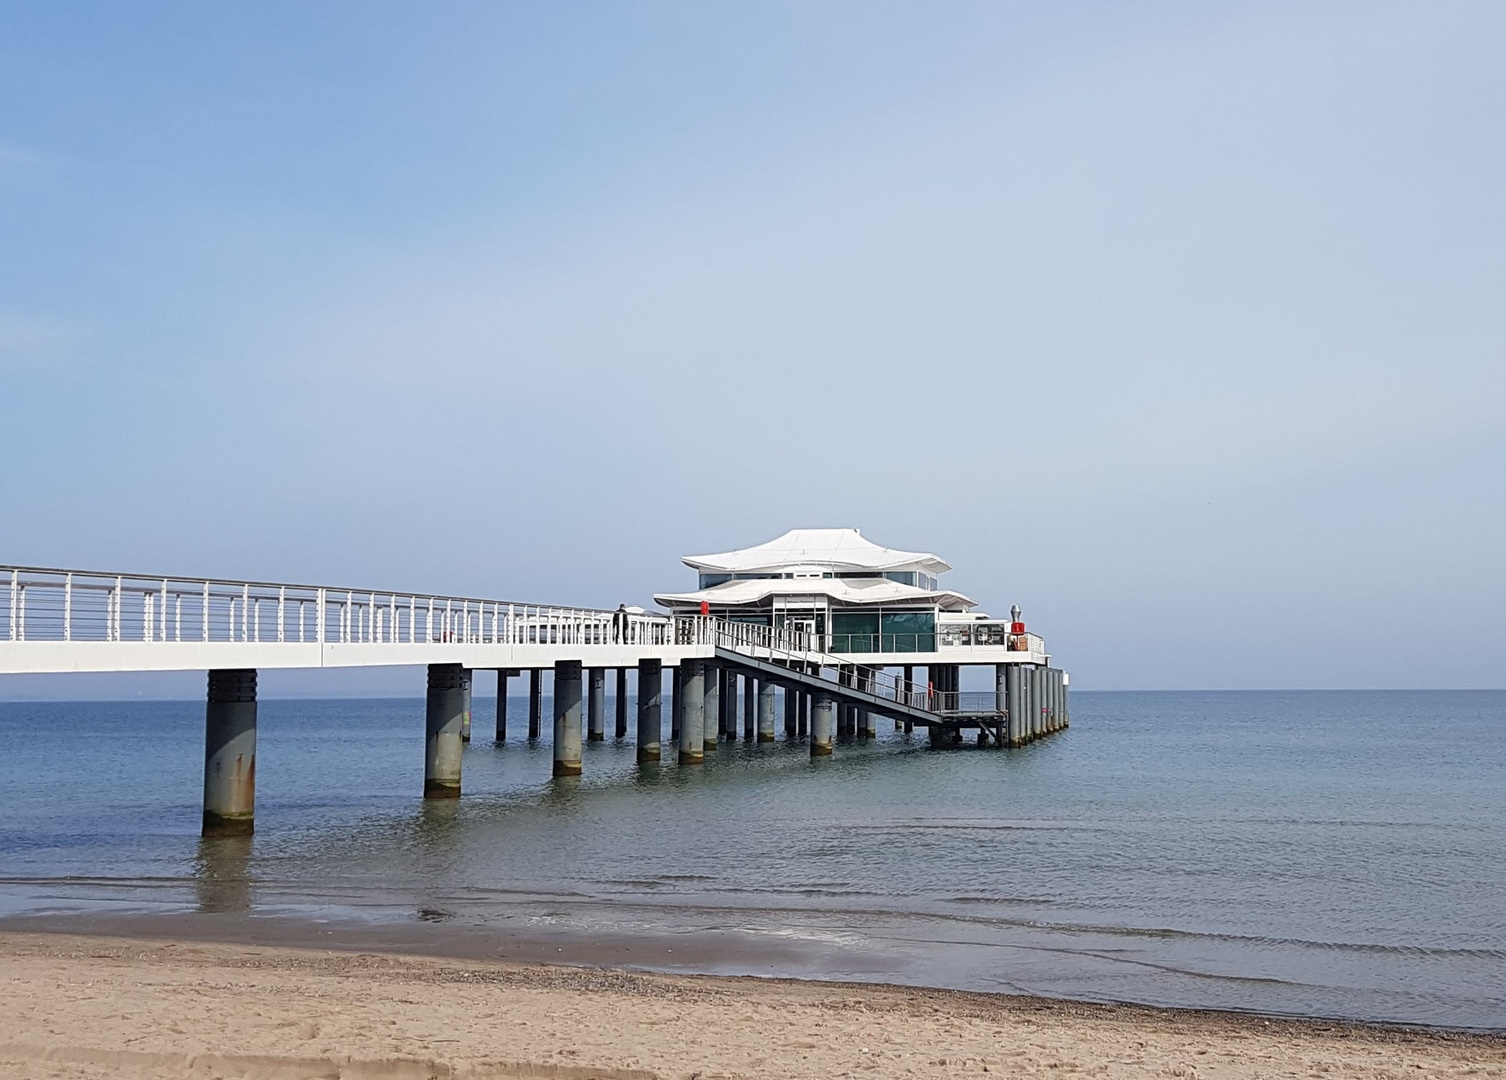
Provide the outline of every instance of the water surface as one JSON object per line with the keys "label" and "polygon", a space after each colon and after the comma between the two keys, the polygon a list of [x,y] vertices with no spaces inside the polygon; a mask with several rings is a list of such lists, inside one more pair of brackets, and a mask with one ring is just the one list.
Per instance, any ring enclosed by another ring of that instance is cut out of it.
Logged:
{"label": "water surface", "polygon": [[[492,702],[480,701],[459,804],[422,803],[422,701],[263,701],[260,707],[257,836],[247,843],[198,840],[204,707],[195,703],[0,703],[0,913],[82,909],[205,910],[576,932],[736,938],[749,945],[709,968],[870,978],[965,988],[1493,1029],[1506,1025],[1506,692],[1075,693],[1071,730],[1020,751],[929,750],[921,739],[885,730],[876,745],[839,745],[832,760],[811,762],[802,743],[721,747],[701,769],[635,766],[632,742],[587,745],[581,780],[553,782],[548,741],[494,746],[488,734]],[[780,944],[769,963],[749,963],[759,941]],[[526,701],[511,701],[514,732]],[[813,958],[792,966],[791,946]]]}

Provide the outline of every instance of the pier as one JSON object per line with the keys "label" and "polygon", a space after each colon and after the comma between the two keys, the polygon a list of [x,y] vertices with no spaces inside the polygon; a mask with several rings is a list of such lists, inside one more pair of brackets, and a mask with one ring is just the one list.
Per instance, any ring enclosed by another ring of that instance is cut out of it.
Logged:
{"label": "pier", "polygon": [[[583,744],[606,740],[607,685],[612,685],[613,738],[636,740],[639,765],[654,768],[667,758],[694,767],[724,744],[804,741],[813,760],[876,736],[880,719],[907,733],[923,729],[934,747],[1018,748],[1069,726],[1068,676],[1052,664],[1042,637],[1027,631],[1016,608],[1007,622],[976,614],[966,597],[905,576],[926,571],[843,569],[858,555],[810,550],[810,534],[793,571],[766,552],[761,570],[703,572],[700,591],[655,597],[669,612],[528,604],[491,599],[249,581],[148,576],[0,565],[0,674],[207,671],[203,835],[245,835],[254,830],[257,673],[261,670],[423,665],[427,668],[422,796],[439,800],[460,796],[476,671],[496,675],[495,741],[506,744],[509,679],[528,675],[527,739],[544,737],[542,673],[552,672],[553,774],[564,779],[583,773]],[[969,665],[991,669],[994,692],[968,707],[960,688],[960,670]],[[936,557],[893,551],[864,543],[866,559],[946,568]],[[857,530],[805,530],[842,547]],[[628,674],[637,686],[635,717],[628,717]],[[839,596],[867,590],[866,604],[839,603]]]}

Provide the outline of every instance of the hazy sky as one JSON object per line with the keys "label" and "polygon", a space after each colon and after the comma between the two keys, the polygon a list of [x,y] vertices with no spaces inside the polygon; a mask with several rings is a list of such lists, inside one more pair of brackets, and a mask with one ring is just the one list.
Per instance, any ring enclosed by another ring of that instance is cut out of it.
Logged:
{"label": "hazy sky", "polygon": [[958,567],[945,580],[1000,615],[1017,601],[1082,688],[1506,686],[1506,7],[1497,2],[1180,4],[960,3],[93,4],[0,2],[0,561],[409,588],[612,606],[693,581],[678,556],[759,543],[791,527],[856,525],[877,542],[936,551]]}

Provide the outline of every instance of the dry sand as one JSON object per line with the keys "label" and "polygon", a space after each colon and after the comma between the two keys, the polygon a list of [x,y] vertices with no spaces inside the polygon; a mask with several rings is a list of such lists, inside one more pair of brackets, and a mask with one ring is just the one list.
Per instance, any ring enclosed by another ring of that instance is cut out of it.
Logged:
{"label": "dry sand", "polygon": [[962,1075],[1224,1078],[1245,1077],[1506,1077],[1506,1039],[1390,1030],[1358,1026],[892,987],[671,975],[329,950],[31,933],[0,933],[0,1077],[362,1077],[475,1077],[648,1078],[900,1076],[947,1077]]}

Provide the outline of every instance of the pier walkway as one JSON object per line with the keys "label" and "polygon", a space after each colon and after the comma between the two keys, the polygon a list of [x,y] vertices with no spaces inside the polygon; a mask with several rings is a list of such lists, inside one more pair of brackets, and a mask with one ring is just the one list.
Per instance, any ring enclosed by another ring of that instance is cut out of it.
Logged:
{"label": "pier walkway", "polygon": [[[664,668],[672,669],[671,732],[681,763],[694,764],[720,741],[738,738],[739,696],[744,740],[763,742],[775,739],[775,691],[783,695],[785,738],[808,740],[813,758],[830,754],[835,738],[873,738],[879,716],[908,731],[925,727],[934,745],[958,745],[965,730],[976,730],[978,745],[1018,746],[1068,725],[1066,674],[1052,667],[1038,635],[1020,635],[1005,648],[959,640],[928,652],[864,654],[833,650],[829,635],[708,616],[519,603],[485,598],[234,580],[132,575],[38,567],[0,566],[0,674],[206,670],[209,674],[206,737],[205,833],[249,832],[254,791],[256,671],[266,669],[423,665],[428,667],[425,794],[433,798],[459,795],[461,749],[469,738],[473,671],[497,672],[499,741],[506,739],[508,678],[529,673],[529,738],[541,735],[541,671],[553,672],[555,774],[580,773],[583,699],[589,740],[604,738],[605,674],[616,669],[616,737],[627,738],[627,673],[637,673],[638,760],[659,761],[662,739],[661,703]],[[965,710],[958,687],[957,667],[982,661],[996,666],[995,708]]]}

